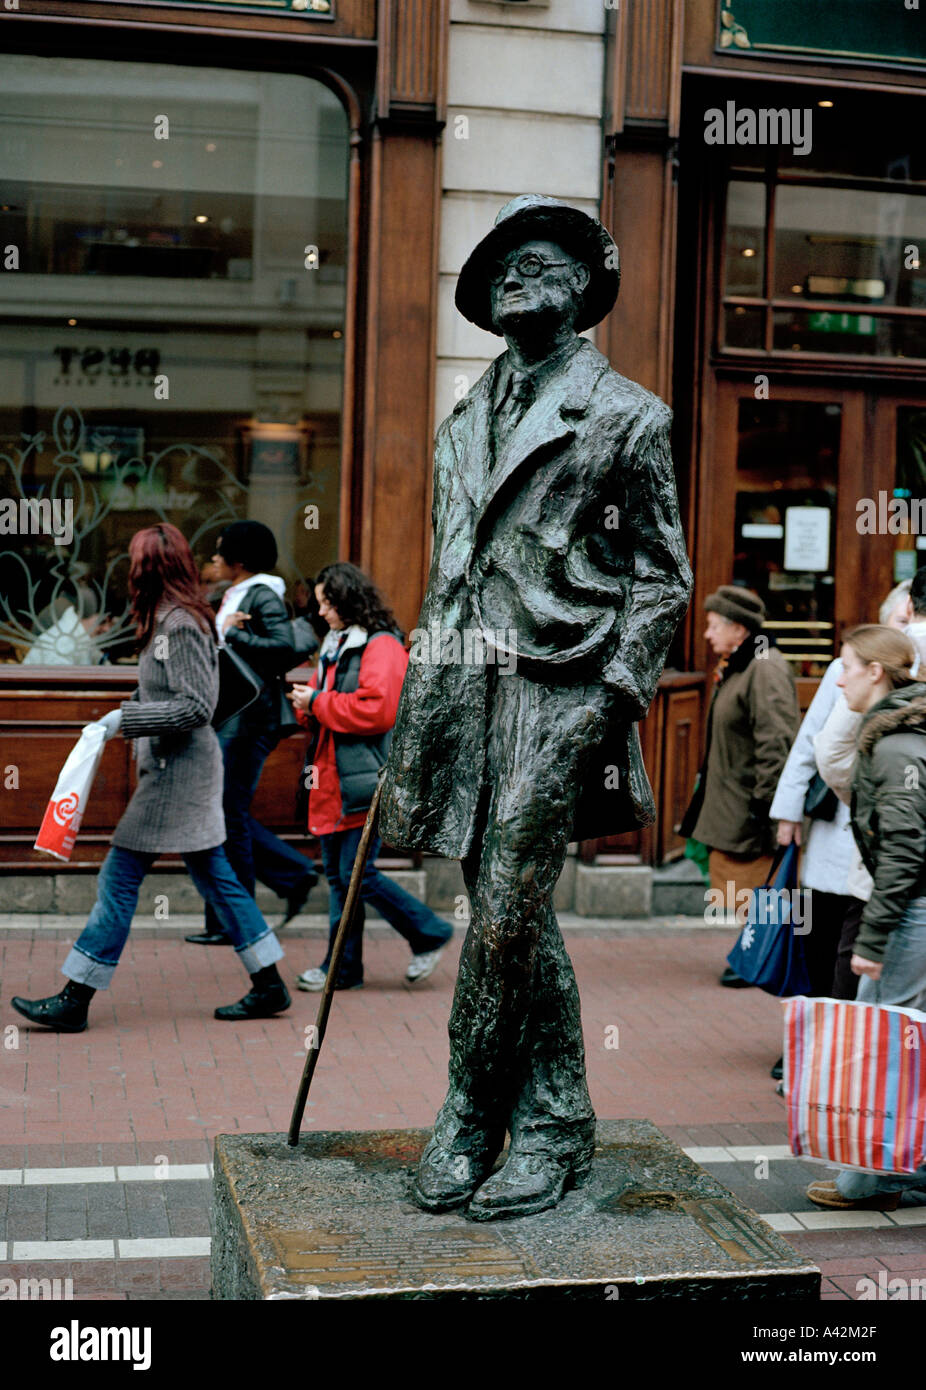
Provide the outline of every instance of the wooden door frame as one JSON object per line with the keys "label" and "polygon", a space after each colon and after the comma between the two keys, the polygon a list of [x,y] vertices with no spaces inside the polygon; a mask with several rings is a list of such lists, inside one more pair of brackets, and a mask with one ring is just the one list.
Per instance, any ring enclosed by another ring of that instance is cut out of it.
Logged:
{"label": "wooden door frame", "polygon": [[[868,394],[871,447],[866,453],[864,479],[867,489],[858,496],[877,499],[878,490],[885,490],[892,495],[896,479],[896,424],[898,408],[909,406],[926,410],[926,380],[918,391],[905,382],[902,389],[892,388],[886,383],[873,385]],[[877,595],[879,602],[894,585],[893,572],[893,554],[896,544],[894,536],[877,534],[869,536],[858,535],[861,550],[865,553],[869,587],[865,592]]]}
{"label": "wooden door frame", "polygon": [[[721,584],[731,584],[735,546],[736,444],[736,402],[755,392],[755,376],[714,370],[709,386],[711,431],[702,441],[697,510],[697,540],[693,607],[693,665],[707,670],[715,663],[703,637],[703,600]],[[840,404],[842,411],[837,477],[835,587],[834,620],[838,631],[861,620],[853,607],[853,595],[870,592],[862,583],[869,576],[859,573],[862,557],[853,549],[840,544],[839,538],[855,530],[857,498],[871,494],[861,491],[864,481],[864,450],[866,395],[863,389],[842,382],[827,384],[796,379],[793,374],[767,370],[769,399]],[[719,514],[715,503],[721,498]]]}

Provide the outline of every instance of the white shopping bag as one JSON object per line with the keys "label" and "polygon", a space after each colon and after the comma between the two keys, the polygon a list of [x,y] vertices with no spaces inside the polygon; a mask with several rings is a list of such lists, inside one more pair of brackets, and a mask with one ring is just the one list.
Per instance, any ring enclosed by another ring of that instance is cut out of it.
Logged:
{"label": "white shopping bag", "polygon": [[34,848],[66,862],[70,858],[106,741],[104,726],[100,721],[85,726],[75,746],[65,761],[43,819]]}

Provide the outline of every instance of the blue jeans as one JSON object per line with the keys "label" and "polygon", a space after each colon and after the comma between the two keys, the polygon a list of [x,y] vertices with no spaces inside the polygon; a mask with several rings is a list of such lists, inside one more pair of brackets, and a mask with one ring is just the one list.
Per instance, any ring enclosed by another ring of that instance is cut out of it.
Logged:
{"label": "blue jeans", "polygon": [[[142,853],[112,846],[104,861],[98,878],[98,897],[85,927],[67,957],[61,971],[70,979],[99,990],[108,988],[126,942],[137,905],[140,886],[158,854]],[[182,856],[199,894],[213,907],[222,926],[227,931],[247,972],[252,975],[282,958],[283,952],[276,935],[267,925],[253,899],[245,891],[232,870],[222,846]]]}
{"label": "blue jeans", "polygon": [[[280,896],[288,898],[298,890],[309,876],[316,877],[315,865],[259,823],[249,812],[267,758],[278,742],[278,733],[260,730],[224,740],[220,735],[224,767],[223,810],[226,827],[225,851],[229,862],[243,887],[253,897],[258,879]],[[220,927],[215,911],[207,904],[206,929],[214,934]]]}
{"label": "blue jeans", "polygon": [[[388,878],[376,868],[375,861],[381,843],[378,836],[372,840],[361,887],[361,900],[373,906],[408,943],[414,956],[438,949],[453,935],[453,928],[419,900]],[[329,885],[329,916],[330,928],[328,950],[321,968],[327,972],[336,932],[343,909],[362,832],[362,827],[320,836],[324,869]],[[362,950],[364,921],[362,907],[354,928],[345,944],[338,983],[342,987],[348,987],[363,980]]]}
{"label": "blue jeans", "polygon": [[[910,901],[900,924],[889,935],[884,957],[881,978],[875,981],[866,976],[861,977],[857,995],[857,1002],[881,1005],[889,1005],[926,1011],[926,897]],[[835,1184],[845,1198],[860,1199],[879,1193],[926,1188],[926,1165],[914,1173],[879,1175],[844,1169],[839,1172]]]}

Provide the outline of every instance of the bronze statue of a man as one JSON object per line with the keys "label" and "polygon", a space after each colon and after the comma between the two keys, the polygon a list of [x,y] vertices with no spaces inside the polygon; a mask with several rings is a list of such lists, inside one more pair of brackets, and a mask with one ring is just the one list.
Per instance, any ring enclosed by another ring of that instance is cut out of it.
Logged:
{"label": "bronze statue of a man", "polygon": [[[482,1220],[538,1212],[588,1176],[595,1142],[595,1119],[588,1095],[577,985],[551,903],[570,840],[607,835],[653,822],[654,808],[635,725],[651,703],[672,636],[689,600],[691,575],[680,527],[669,441],[670,411],[657,397],[611,370],[605,357],[577,333],[597,323],[615,303],[619,284],[618,249],[601,224],[583,212],[541,195],[524,195],[507,204],[460,272],[455,305],[472,322],[506,339],[507,347],[444,422],[436,440],[433,499],[434,555],[384,781],[380,829],[391,844],[461,859],[471,909],[450,1021],[449,1089],[415,1179],[414,1199],[430,1212],[468,1204],[467,1216]],[[491,1172],[509,1131],[507,1161]]]}

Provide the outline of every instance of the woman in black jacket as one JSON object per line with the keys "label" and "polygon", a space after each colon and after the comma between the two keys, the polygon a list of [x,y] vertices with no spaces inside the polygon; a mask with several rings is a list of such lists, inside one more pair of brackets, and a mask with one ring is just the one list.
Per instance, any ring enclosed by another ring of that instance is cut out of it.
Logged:
{"label": "woman in black jacket", "polygon": [[[226,854],[241,884],[253,898],[257,878],[287,901],[282,926],[301,910],[317,877],[313,864],[270,832],[253,817],[250,810],[265,761],[281,737],[281,718],[287,710],[282,677],[296,662],[291,624],[283,600],[284,580],[270,573],[277,561],[277,543],[269,528],[256,520],[234,522],[220,535],[212,562],[214,579],[228,583],[215,619],[220,641],[236,653],[264,683],[257,700],[218,729],[224,764],[223,807],[227,831]],[[207,905],[205,931],[185,938],[195,944],[232,944],[212,910]]]}
{"label": "woman in black jacket", "polygon": [[[846,634],[841,653],[843,670],[837,681],[851,710],[861,714],[852,784],[852,829],[863,860],[873,879],[873,893],[864,908],[850,963],[852,971],[860,977],[857,1002],[926,1010],[926,685],[913,680],[911,672],[917,653],[908,635],[880,625],[863,625]],[[911,1174],[876,1175],[844,1168],[835,1181],[814,1182],[806,1194],[818,1206],[837,1209],[870,1208],[893,1211],[907,1187],[926,1191],[926,1166]]]}

